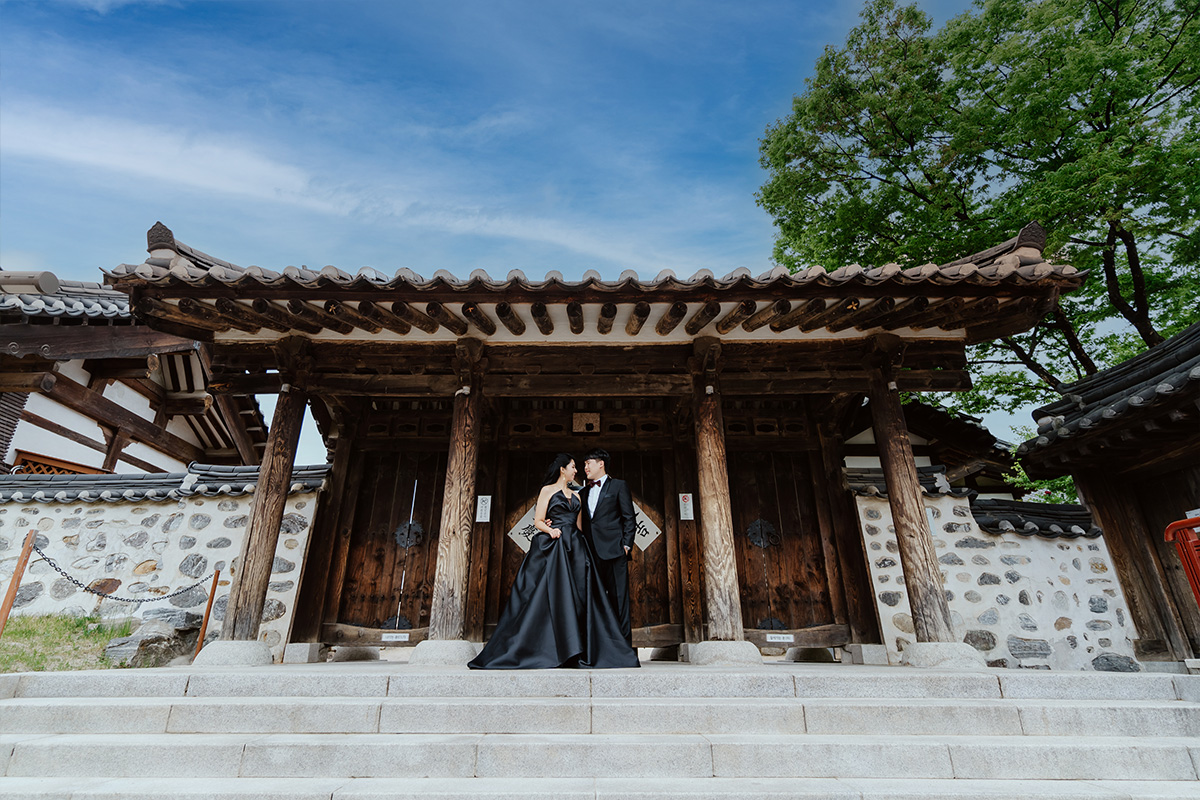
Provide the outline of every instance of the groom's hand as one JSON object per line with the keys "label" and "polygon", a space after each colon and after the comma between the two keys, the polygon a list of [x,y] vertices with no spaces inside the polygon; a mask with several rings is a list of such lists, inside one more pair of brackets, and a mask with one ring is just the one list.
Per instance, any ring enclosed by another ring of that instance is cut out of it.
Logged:
{"label": "groom's hand", "polygon": [[626,555],[629,555],[631,549],[629,546],[625,546],[624,549]]}

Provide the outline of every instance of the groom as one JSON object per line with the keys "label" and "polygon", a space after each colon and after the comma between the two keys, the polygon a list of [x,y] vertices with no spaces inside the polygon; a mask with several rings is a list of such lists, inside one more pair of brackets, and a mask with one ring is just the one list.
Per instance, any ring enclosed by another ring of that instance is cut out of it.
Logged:
{"label": "groom", "polygon": [[583,464],[588,483],[581,493],[582,499],[583,531],[591,540],[597,559],[597,573],[613,605],[624,636],[632,646],[629,593],[628,565],[637,527],[630,489],[625,482],[608,475],[609,453],[602,449],[592,449],[585,457]]}

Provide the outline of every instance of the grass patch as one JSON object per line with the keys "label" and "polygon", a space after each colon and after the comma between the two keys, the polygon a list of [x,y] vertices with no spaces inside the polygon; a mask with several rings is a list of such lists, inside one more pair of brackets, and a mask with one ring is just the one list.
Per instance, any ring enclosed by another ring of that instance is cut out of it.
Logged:
{"label": "grass patch", "polygon": [[10,617],[0,641],[0,673],[102,669],[119,667],[104,656],[104,649],[111,639],[130,635],[134,627],[130,620],[109,624],[96,617],[75,617],[55,615],[22,615]]}

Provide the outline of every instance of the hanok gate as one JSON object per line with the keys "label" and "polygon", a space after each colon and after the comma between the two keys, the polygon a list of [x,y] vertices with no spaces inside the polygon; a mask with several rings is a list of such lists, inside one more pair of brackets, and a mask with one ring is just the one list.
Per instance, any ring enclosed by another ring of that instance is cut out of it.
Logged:
{"label": "hanok gate", "polygon": [[292,640],[379,643],[387,631],[406,630],[412,643],[423,638],[484,640],[495,625],[522,557],[520,523],[534,502],[543,470],[554,454],[603,446],[613,454],[612,472],[630,482],[643,525],[631,569],[635,646],[662,646],[704,640],[787,640],[810,647],[879,640],[854,508],[842,473],[842,426],[869,394],[917,632],[921,641],[950,641],[950,624],[897,392],[966,389],[964,345],[1028,329],[1084,277],[1072,268],[1043,261],[1044,232],[1034,223],[997,247],[942,266],[783,270],[755,278],[743,269],[719,280],[705,270],[683,280],[667,271],[648,282],[629,272],[610,282],[591,271],[575,282],[554,273],[536,282],[515,271],[500,281],[478,272],[463,280],[441,271],[428,280],[403,269],[394,276],[288,267],[281,273],[235,266],[185,246],[160,224],[149,231],[149,260],[108,273],[151,326],[211,343],[211,390],[235,395],[279,393],[250,531],[226,617],[224,638],[255,638],[303,408],[308,403],[334,459],[331,482],[306,556]]}

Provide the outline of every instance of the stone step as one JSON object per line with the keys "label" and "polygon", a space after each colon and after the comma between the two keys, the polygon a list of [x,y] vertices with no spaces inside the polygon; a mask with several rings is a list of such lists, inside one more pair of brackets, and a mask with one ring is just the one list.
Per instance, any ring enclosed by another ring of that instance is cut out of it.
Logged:
{"label": "stone step", "polygon": [[1180,701],[1132,700],[954,699],[770,698],[507,698],[189,697],[109,698],[41,698],[0,700],[0,730],[9,733],[386,733],[741,734],[864,734],[895,732],[907,735],[950,735],[1134,737],[1200,736],[1200,704]]}
{"label": "stone step", "polygon": [[225,800],[481,800],[526,800],[744,800],[748,798],[774,798],[781,800],[1013,800],[1024,797],[1045,800],[1194,800],[1198,786],[1195,781],[1104,781],[843,779],[699,778],[577,778],[555,779],[505,778],[219,778],[207,779],[157,778],[0,778],[0,795],[8,800]]}
{"label": "stone step", "polygon": [[254,668],[168,668],[152,670],[118,670],[0,675],[0,698],[72,697],[572,697],[884,698],[989,698],[1123,700],[1186,700],[1200,703],[1200,675],[1072,673],[998,669],[975,673],[841,665],[772,664],[746,669],[710,668],[652,662],[637,670],[570,670],[473,672],[461,667],[419,667],[383,662],[275,666]]}
{"label": "stone step", "polygon": [[314,778],[593,778],[615,775],[631,778],[842,778],[965,780],[1197,781],[1200,762],[1200,738],[1041,736],[767,735],[509,734],[91,734],[25,735],[0,734],[0,749],[7,777]]}

